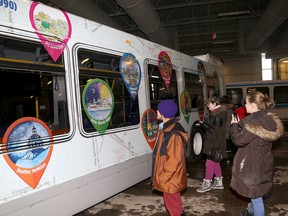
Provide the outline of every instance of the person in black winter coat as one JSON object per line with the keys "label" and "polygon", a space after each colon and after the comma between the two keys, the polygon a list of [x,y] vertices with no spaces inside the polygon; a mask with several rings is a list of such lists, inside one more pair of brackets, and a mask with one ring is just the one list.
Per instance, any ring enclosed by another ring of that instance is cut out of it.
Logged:
{"label": "person in black winter coat", "polygon": [[[205,121],[199,124],[205,129],[206,133],[203,150],[203,153],[207,155],[207,159],[205,165],[205,176],[202,185],[195,190],[199,193],[203,193],[209,191],[213,189],[223,190],[224,188],[222,172],[220,161],[214,159],[212,154],[212,150],[219,147],[219,151],[223,159],[226,157],[226,136],[225,138],[227,115],[227,110],[224,106],[220,105],[220,100],[216,97],[209,97],[206,102],[209,112],[205,115],[204,120]],[[214,181],[212,180],[214,176]]]}
{"label": "person in black winter coat", "polygon": [[268,109],[274,107],[274,102],[260,92],[255,91],[248,94],[246,98],[246,103],[245,105],[247,112],[251,114],[240,121],[232,115],[232,117],[230,129],[231,139],[238,148],[238,150],[234,158],[232,170],[231,188],[244,197],[250,198],[251,202],[246,209],[242,209],[240,215],[244,215],[265,216],[265,211],[263,197],[271,193],[273,181],[273,167],[272,142],[281,137],[284,131],[283,125],[280,119],[274,114],[267,112]]}

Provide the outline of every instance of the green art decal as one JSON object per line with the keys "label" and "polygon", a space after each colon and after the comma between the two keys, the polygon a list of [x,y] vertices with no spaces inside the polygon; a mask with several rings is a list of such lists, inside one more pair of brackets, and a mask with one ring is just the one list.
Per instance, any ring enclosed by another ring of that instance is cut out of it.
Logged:
{"label": "green art decal", "polygon": [[191,107],[191,99],[190,94],[189,92],[184,90],[183,92],[182,90],[181,97],[181,110],[188,125],[190,119]]}
{"label": "green art decal", "polygon": [[100,134],[104,134],[107,128],[111,118],[114,108],[114,96],[108,84],[104,81],[100,79],[93,79],[87,83],[83,91],[82,98],[82,104],[87,115],[89,119],[94,127]]}

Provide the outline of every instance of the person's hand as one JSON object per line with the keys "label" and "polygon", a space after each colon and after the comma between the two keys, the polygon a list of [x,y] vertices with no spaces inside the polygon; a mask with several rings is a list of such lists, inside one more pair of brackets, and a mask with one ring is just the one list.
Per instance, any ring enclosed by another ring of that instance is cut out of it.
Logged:
{"label": "person's hand", "polygon": [[237,114],[236,115],[232,114],[231,123],[231,124],[234,123],[238,123],[239,122],[239,118]]}

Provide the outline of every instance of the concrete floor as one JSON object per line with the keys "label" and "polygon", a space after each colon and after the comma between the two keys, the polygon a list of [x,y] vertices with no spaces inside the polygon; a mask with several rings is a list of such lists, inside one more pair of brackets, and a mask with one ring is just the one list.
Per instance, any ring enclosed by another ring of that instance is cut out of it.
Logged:
{"label": "concrete floor", "polygon": [[[227,216],[235,216],[239,215],[240,209],[247,206],[248,200],[241,198],[231,191],[229,187],[231,172],[231,164],[227,164],[226,161],[222,162],[222,170],[224,178],[225,190],[213,190],[201,194],[196,192],[196,190],[202,182],[202,179],[204,175],[205,159],[197,163],[193,162],[187,162],[188,180],[188,188],[182,195],[184,209],[187,216],[212,216],[216,215]],[[140,183],[111,198],[80,213],[74,216],[130,216],[134,215],[141,216],[167,216],[162,197],[160,193],[151,192],[150,178]],[[275,169],[273,193],[271,197],[265,200],[266,216],[288,216],[288,161],[287,157],[288,153],[288,132],[285,132],[284,136],[278,141],[274,143],[273,150],[275,165]]]}

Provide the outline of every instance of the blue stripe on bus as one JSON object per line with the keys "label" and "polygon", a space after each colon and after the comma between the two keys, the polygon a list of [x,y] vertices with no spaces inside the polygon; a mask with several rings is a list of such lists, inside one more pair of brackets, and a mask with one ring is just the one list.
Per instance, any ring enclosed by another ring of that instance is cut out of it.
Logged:
{"label": "blue stripe on bus", "polygon": [[288,108],[288,104],[287,103],[285,104],[275,104],[275,106],[273,107],[278,108]]}
{"label": "blue stripe on bus", "polygon": [[251,84],[252,83],[248,84],[230,84],[232,85],[226,84],[226,89],[227,87],[231,88],[246,87],[252,87],[259,86],[263,87],[278,86],[287,86],[288,84],[288,83],[284,83],[278,82],[280,83],[272,83],[274,84],[269,83],[265,84],[266,83],[257,83],[253,84],[255,83]]}

